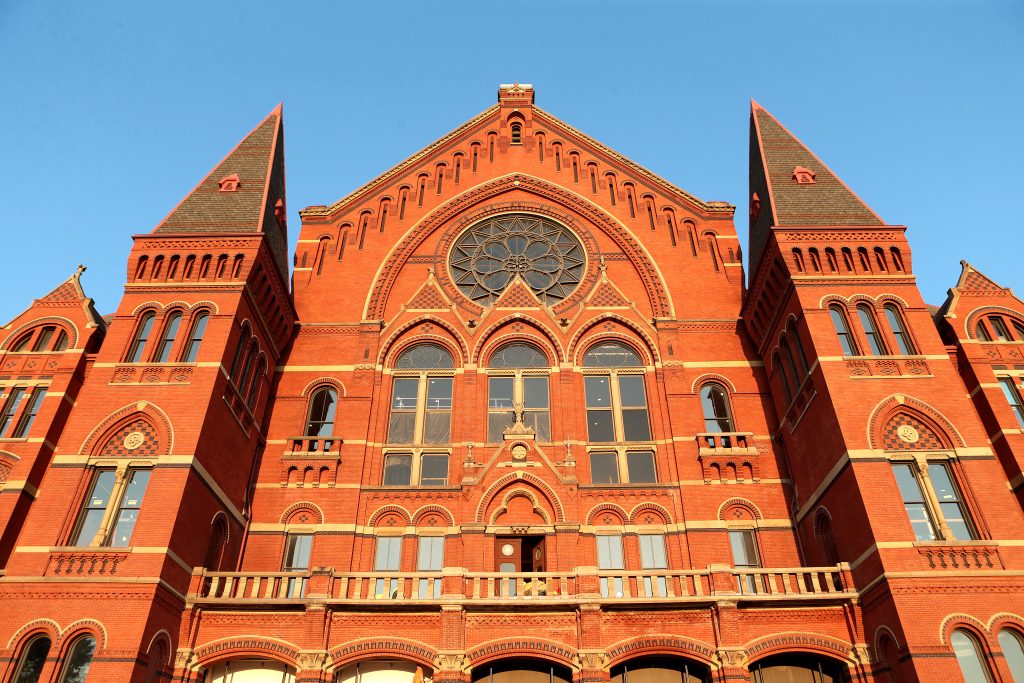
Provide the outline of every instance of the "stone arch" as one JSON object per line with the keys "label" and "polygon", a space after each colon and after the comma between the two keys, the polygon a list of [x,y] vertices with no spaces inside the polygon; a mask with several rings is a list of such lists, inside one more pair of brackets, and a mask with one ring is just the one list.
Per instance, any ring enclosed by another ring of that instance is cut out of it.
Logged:
{"label": "stone arch", "polygon": [[748,665],[777,654],[819,654],[849,665],[854,664],[852,643],[820,634],[805,632],[780,632],[748,642],[744,647],[748,657]]}
{"label": "stone arch", "polygon": [[[570,338],[568,358],[572,365],[582,366],[582,354],[584,350],[600,340],[609,339],[624,341],[639,352],[646,365],[652,365],[660,361],[655,340],[635,322],[616,313],[606,312],[600,314],[589,320]],[[585,336],[600,323],[612,319],[639,337],[639,340],[615,330],[599,332],[589,336]]]}
{"label": "stone arch", "polygon": [[[463,228],[490,215],[518,210],[546,215],[564,223],[580,237],[589,255],[598,253],[593,236],[577,221],[559,211],[559,207],[568,207],[605,232],[627,256],[642,280],[655,317],[674,316],[671,296],[655,263],[646,248],[626,227],[596,204],[573,192],[554,184],[526,174],[514,173],[480,184],[447,201],[411,228],[382,261],[364,305],[364,319],[382,319],[393,286],[407,261],[430,234],[447,225],[433,257],[439,281],[449,298],[478,313],[480,306],[467,307],[448,280],[445,269],[438,269],[439,264],[443,265],[448,248]],[[595,259],[589,259],[587,271],[577,290],[554,308],[556,312],[563,312],[577,305],[592,287],[597,275]],[[486,201],[513,190],[519,190],[537,195],[551,203],[504,202],[483,206]]]}
{"label": "stone arch", "polygon": [[[419,315],[415,318],[404,323],[382,342],[377,358],[377,364],[384,364],[386,360],[391,361],[408,346],[426,341],[433,341],[439,343],[452,352],[456,367],[465,365],[470,357],[467,342],[452,324],[434,315],[428,313]],[[438,325],[451,335],[451,339],[441,335],[423,334],[416,334],[413,339],[406,339],[406,332],[426,322]]]}
{"label": "stone arch", "polygon": [[532,511],[540,517],[545,525],[551,525],[551,516],[538,499],[535,493],[527,488],[516,487],[512,486],[505,494],[499,506],[495,508],[488,522],[489,524],[496,525],[500,517],[508,512],[509,505],[514,498],[524,498],[529,501],[532,506]]}
{"label": "stone arch", "polygon": [[1002,306],[982,306],[972,310],[965,318],[964,325],[967,338],[976,338],[974,333],[978,319],[984,316],[997,313],[1007,315],[1019,322],[1024,322],[1024,315],[1019,311]]}
{"label": "stone arch", "polygon": [[82,634],[89,634],[96,638],[97,650],[106,649],[108,640],[107,631],[105,627],[100,621],[93,619],[82,619],[72,623],[61,631],[61,642],[72,640]]}
{"label": "stone arch", "polygon": [[471,355],[472,362],[482,365],[486,354],[502,343],[513,340],[518,334],[524,340],[538,341],[535,338],[515,332],[500,335],[492,341],[493,336],[504,328],[517,322],[526,324],[541,334],[547,344],[539,344],[543,350],[553,351],[554,366],[565,359],[565,351],[557,337],[546,325],[532,316],[520,313],[514,313],[495,321],[482,331]]}
{"label": "stone arch", "polygon": [[585,524],[593,526],[596,517],[602,513],[613,513],[620,519],[615,526],[623,526],[628,522],[629,516],[625,509],[618,505],[613,503],[602,503],[593,507],[587,515]]}
{"label": "stone arch", "polygon": [[939,440],[944,441],[940,448],[953,448],[966,446],[964,439],[950,421],[939,411],[925,402],[915,398],[901,394],[894,394],[879,402],[871,412],[867,424],[869,446],[873,449],[884,448],[883,428],[894,418],[903,413],[910,415],[932,430]]}
{"label": "stone arch", "polygon": [[156,301],[151,300],[138,305],[134,308],[130,316],[136,317],[145,310],[150,309],[157,311],[162,311],[165,307],[164,305]]}
{"label": "stone arch", "polygon": [[58,623],[50,619],[42,618],[28,622],[20,628],[12,635],[7,644],[7,649],[10,651],[18,647],[29,639],[37,635],[44,634],[49,636],[51,640],[52,646],[57,644],[61,636],[61,630]]}
{"label": "stone arch", "polygon": [[364,639],[349,641],[329,648],[330,665],[326,669],[330,672],[335,672],[359,660],[391,657],[409,660],[419,665],[432,669],[436,668],[437,651],[425,643],[408,639],[390,637],[386,639]]}
{"label": "stone arch", "polygon": [[368,519],[367,526],[372,527],[376,525],[377,521],[386,515],[391,514],[395,514],[402,518],[403,522],[407,526],[411,525],[412,518],[408,511],[403,506],[391,504],[380,507],[371,514]]}
{"label": "stone arch", "polygon": [[975,617],[961,613],[953,613],[944,618],[939,627],[939,634],[940,642],[945,645],[950,643],[950,637],[953,630],[960,628],[968,631],[977,637],[980,642],[984,643],[988,641],[990,633],[988,627],[981,621]]}
{"label": "stone arch", "polygon": [[875,301],[879,304],[883,304],[887,302],[895,303],[905,309],[910,308],[910,304],[904,298],[892,293],[883,293],[875,296]]}
{"label": "stone arch", "polygon": [[718,508],[717,516],[720,521],[726,521],[726,515],[730,510],[737,509],[741,509],[751,516],[751,521],[757,521],[762,519],[762,515],[758,507],[753,503],[747,499],[735,497],[724,501]]}
{"label": "stone arch", "polygon": [[691,385],[691,393],[696,395],[703,385],[712,382],[722,384],[726,389],[730,395],[734,395],[737,391],[735,385],[726,376],[716,373],[704,373],[695,378]]}
{"label": "stone arch", "polygon": [[301,392],[301,396],[308,399],[314,390],[322,386],[329,386],[337,390],[339,399],[346,396],[346,390],[344,384],[336,378],[323,376],[313,380],[306,385]]}
{"label": "stone arch", "polygon": [[209,642],[195,648],[194,652],[195,662],[197,666],[207,667],[220,661],[242,657],[252,656],[271,659],[285,664],[297,669],[297,660],[300,649],[288,641],[263,636],[251,635],[241,637],[230,637]]}
{"label": "stone arch", "polygon": [[607,669],[628,660],[644,656],[668,654],[693,659],[710,667],[715,667],[715,648],[708,643],[676,635],[658,634],[651,634],[625,639],[612,644],[606,649],[608,658]]}
{"label": "stone arch", "polygon": [[554,641],[525,636],[517,638],[504,638],[487,641],[478,645],[467,652],[467,657],[474,667],[498,660],[520,657],[529,657],[556,663],[576,671],[580,670],[577,651]]}
{"label": "stone arch", "polygon": [[[99,423],[88,435],[79,450],[79,455],[99,455],[99,449],[104,447],[122,431],[131,431],[132,425],[141,420],[151,425],[155,431],[156,445],[148,448],[145,442],[137,449],[140,453],[130,451],[126,454],[140,456],[145,452],[150,455],[173,455],[174,434],[172,424],[166,414],[159,406],[147,401],[140,401],[125,406],[111,413]],[[159,450],[155,453],[149,452],[154,448]],[[148,440],[150,435],[144,433]]]}
{"label": "stone arch", "polygon": [[211,315],[217,315],[219,312],[219,308],[215,302],[207,300],[196,302],[188,306],[189,309],[192,313],[199,309],[207,309]]}
{"label": "stone arch", "polygon": [[638,525],[638,520],[641,514],[646,513],[654,513],[661,517],[661,524],[667,525],[671,522],[672,516],[667,508],[659,504],[651,502],[637,504],[630,513],[629,518],[629,524]]}
{"label": "stone arch", "polygon": [[152,652],[154,646],[158,640],[162,640],[166,644],[167,660],[165,663],[168,666],[173,666],[173,655],[174,651],[170,634],[166,629],[161,629],[155,633],[150,640],[146,650],[147,653]]}
{"label": "stone arch", "polygon": [[523,472],[512,472],[500,478],[490,485],[481,498],[475,514],[475,521],[483,524],[485,513],[492,501],[503,488],[517,481],[531,484],[542,492],[546,497],[554,512],[556,522],[565,522],[563,506],[556,492],[545,482],[535,475]]}
{"label": "stone arch", "polygon": [[450,511],[444,507],[439,505],[425,505],[416,510],[412,517],[412,525],[418,526],[423,519],[429,515],[435,514],[440,515],[448,526],[451,527],[455,525],[454,517]]}
{"label": "stone arch", "polygon": [[77,347],[77,343],[80,335],[77,325],[68,318],[61,316],[47,316],[38,318],[23,324],[11,332],[6,338],[0,346],[0,351],[4,351],[8,349],[10,343],[16,340],[25,332],[30,329],[51,323],[55,325],[58,325],[68,333],[68,340],[69,344],[68,348],[73,349]]}
{"label": "stone arch", "polygon": [[313,515],[313,524],[323,524],[324,520],[324,516],[321,508],[317,505],[308,501],[299,501],[288,506],[283,512],[280,518],[280,523],[285,524],[293,524],[295,519],[304,513]]}

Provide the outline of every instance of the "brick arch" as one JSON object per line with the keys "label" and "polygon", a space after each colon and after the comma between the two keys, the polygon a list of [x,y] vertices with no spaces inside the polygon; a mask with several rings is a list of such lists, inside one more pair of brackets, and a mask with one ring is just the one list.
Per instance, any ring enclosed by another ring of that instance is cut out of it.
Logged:
{"label": "brick arch", "polygon": [[731,396],[737,392],[735,385],[726,376],[716,373],[704,373],[695,378],[691,385],[691,393],[696,395],[699,388],[702,388],[704,384],[711,382],[722,384]]}
{"label": "brick arch", "polygon": [[194,653],[196,666],[208,667],[224,660],[246,657],[259,657],[271,659],[297,669],[297,659],[300,648],[285,640],[253,635],[238,637],[231,637],[209,642],[195,648]]}
{"label": "brick arch", "polygon": [[875,301],[879,304],[883,304],[887,302],[895,303],[899,305],[903,308],[910,308],[910,304],[904,298],[892,293],[883,293],[875,296]]}
{"label": "brick arch", "polygon": [[629,516],[625,509],[618,505],[613,503],[601,503],[591,509],[586,518],[587,525],[593,525],[595,519],[599,514],[609,512],[614,513],[619,519],[617,525],[625,525],[629,519]]}
{"label": "brick arch", "polygon": [[512,487],[505,494],[499,506],[495,508],[488,523],[496,526],[498,518],[507,513],[509,505],[512,499],[517,498],[525,498],[531,503],[533,511],[542,518],[545,525],[551,525],[551,516],[538,499],[534,492],[526,488],[516,487]]}
{"label": "brick arch", "polygon": [[950,637],[953,630],[960,628],[968,631],[977,637],[980,642],[984,644],[989,640],[990,632],[987,626],[980,620],[975,617],[961,613],[953,613],[944,618],[939,627],[939,634],[940,642],[945,645],[950,643]]}
{"label": "brick arch", "polygon": [[666,525],[671,522],[672,516],[668,509],[659,504],[651,502],[646,502],[636,505],[629,515],[629,520],[630,524],[636,525],[640,515],[646,512],[652,512],[658,514],[662,519],[662,524]]}
{"label": "brick arch", "polygon": [[[79,454],[92,456],[100,454],[100,449],[105,447],[123,431],[132,431],[134,425],[141,422],[149,424],[154,432],[157,451],[151,454],[146,442],[136,451],[126,451],[126,455],[142,456],[144,451],[151,455],[173,455],[174,434],[172,424],[164,411],[156,405],[147,401],[139,401],[125,406],[110,414],[94,427],[79,449]],[[143,432],[149,440],[149,435]]]}
{"label": "brick arch", "polygon": [[299,501],[288,506],[282,513],[280,519],[280,523],[287,524],[291,524],[294,517],[302,512],[306,512],[311,513],[314,517],[314,524],[321,524],[325,521],[322,509],[317,505],[308,501]]}
{"label": "brick arch", "polygon": [[[381,319],[393,286],[407,261],[433,231],[448,226],[448,230],[442,238],[434,255],[435,265],[444,262],[447,248],[464,227],[489,215],[518,210],[545,214],[565,223],[583,240],[589,254],[598,254],[596,241],[585,227],[559,213],[560,206],[570,208],[607,234],[627,256],[642,279],[655,317],[674,317],[674,309],[669,292],[646,247],[623,225],[599,206],[576,193],[530,175],[516,172],[478,185],[447,201],[409,230],[384,259],[364,305],[364,319]],[[563,312],[579,304],[592,287],[597,275],[596,263],[590,258],[586,275],[574,293],[554,307],[556,312]],[[537,195],[551,203],[504,202],[481,207],[485,201],[512,190],[519,190]],[[468,308],[455,294],[444,270],[438,271],[440,283],[450,298]],[[470,309],[478,313],[481,307],[474,306]]]}
{"label": "brick arch", "polygon": [[[901,413],[914,417],[933,432],[939,440],[945,443],[939,448],[953,448],[966,446],[964,439],[950,421],[938,410],[921,400],[901,394],[894,394],[879,402],[871,413],[867,424],[869,445],[873,449],[885,448],[883,430],[895,418]],[[925,447],[914,445],[918,448]]]}
{"label": "brick arch", "polygon": [[202,300],[189,305],[188,308],[192,313],[200,309],[208,309],[211,315],[217,315],[219,312],[219,308],[215,302],[207,300]]}
{"label": "brick arch", "polygon": [[1014,319],[1018,322],[1024,323],[1024,315],[1022,312],[1002,306],[984,306],[973,309],[966,317],[964,324],[966,328],[965,331],[968,338],[975,338],[974,332],[978,318],[983,316],[997,313],[1006,315]]}
{"label": "brick arch", "polygon": [[20,457],[12,453],[5,451],[0,451],[0,484],[5,483],[10,473],[10,472],[18,461],[20,461]]}
{"label": "brick arch", "polygon": [[22,334],[30,329],[48,324],[58,325],[68,333],[69,339],[69,349],[76,348],[80,334],[78,328],[72,320],[62,316],[47,316],[35,319],[20,326],[10,333],[0,346],[0,351],[4,351],[8,349],[10,343],[18,339]]}
{"label": "brick arch", "polygon": [[517,481],[531,484],[545,495],[555,514],[555,522],[565,522],[564,509],[556,492],[545,482],[535,475],[523,472],[512,472],[500,478],[490,485],[481,498],[476,511],[475,522],[484,523],[484,515],[491,502],[503,488]]}
{"label": "brick arch", "polygon": [[882,652],[881,646],[883,638],[887,637],[891,639],[896,647],[899,648],[899,640],[893,630],[888,626],[883,624],[878,626],[875,630],[872,642],[872,659],[877,662]]}
{"label": "brick arch", "polygon": [[[386,359],[392,360],[394,356],[409,345],[427,340],[439,342],[451,351],[454,358],[456,367],[464,365],[470,357],[468,346],[464,338],[452,324],[432,314],[422,314],[411,320],[404,323],[382,342],[377,358],[377,364],[384,364]],[[451,339],[438,335],[419,334],[412,340],[403,340],[406,332],[425,322],[436,324],[441,327],[451,335]]]}
{"label": "brick arch", "polygon": [[73,639],[83,634],[88,634],[93,636],[96,640],[97,646],[97,650],[106,649],[108,640],[107,631],[105,627],[100,621],[93,619],[80,619],[62,629],[60,638],[62,643]]}
{"label": "brick arch", "polygon": [[[581,366],[584,347],[588,348],[601,339],[610,339],[625,340],[640,353],[646,365],[652,365],[660,360],[657,351],[657,345],[654,339],[635,322],[616,313],[606,312],[600,314],[589,320],[574,334],[569,343],[568,359],[575,365]],[[597,333],[584,339],[584,337],[600,323],[610,320],[615,321],[640,338],[636,339],[615,330]]]}
{"label": "brick arch", "polygon": [[166,629],[161,629],[155,633],[150,640],[145,653],[149,653],[153,651],[154,644],[159,640],[163,640],[166,644],[167,648],[167,660],[165,663],[168,667],[173,666],[174,651],[170,634]]}
{"label": "brick arch", "polygon": [[411,525],[412,518],[407,509],[402,506],[393,504],[382,506],[373,512],[368,519],[367,526],[373,527],[380,518],[388,514],[397,514],[402,518],[406,526]]}
{"label": "brick arch", "polygon": [[747,499],[735,497],[725,501],[719,506],[717,514],[719,520],[724,521],[726,512],[730,509],[738,507],[747,511],[752,517],[754,521],[762,519],[762,515],[758,507],[753,503]]}
{"label": "brick arch", "polygon": [[525,636],[521,637],[504,638],[487,641],[478,645],[467,652],[467,658],[474,668],[497,660],[524,657],[536,658],[562,665],[573,670],[579,671],[578,656],[576,650],[551,640]]}
{"label": "brick arch", "polygon": [[989,620],[987,627],[988,631],[992,634],[998,635],[999,631],[1008,627],[1014,630],[1024,638],[1024,617],[1019,615],[1007,612],[1001,612],[993,615]]}
{"label": "brick arch", "polygon": [[715,667],[715,647],[705,642],[676,635],[658,634],[649,634],[625,639],[612,644],[606,649],[608,660],[606,669],[632,659],[650,655],[669,654],[694,659],[710,667]]}
{"label": "brick arch", "polygon": [[[485,329],[481,331],[480,336],[472,352],[471,359],[478,364],[482,364],[485,353],[485,346],[488,353],[492,350],[490,339],[504,328],[517,322],[526,324],[542,334],[547,344],[540,347],[549,352],[554,348],[553,356],[554,366],[565,359],[565,351],[557,337],[544,323],[529,315],[518,313],[514,313],[495,321]],[[511,340],[509,337],[519,333],[513,333],[509,335],[501,335],[495,344]],[[529,338],[525,334],[523,338]],[[544,349],[545,345],[550,348]]]}
{"label": "brick arch", "polygon": [[394,637],[385,639],[359,639],[350,641],[328,648],[330,663],[326,670],[333,673],[354,662],[362,660],[393,657],[410,661],[432,670],[436,667],[437,651],[426,643],[408,639]]}
{"label": "brick arch", "polygon": [[324,376],[313,380],[305,385],[301,393],[301,397],[308,398],[311,396],[313,390],[322,386],[330,386],[337,390],[339,399],[346,396],[346,389],[343,383],[339,380],[333,377]]}
{"label": "brick arch", "polygon": [[855,662],[852,657],[853,647],[851,643],[824,635],[806,632],[780,632],[748,642],[744,647],[747,654],[749,666],[763,659],[780,654],[817,654],[837,660],[849,665]]}
{"label": "brick arch", "polygon": [[416,510],[412,517],[412,525],[417,526],[427,516],[433,514],[440,515],[450,527],[455,525],[454,517],[451,512],[444,507],[439,505],[425,505]]}
{"label": "brick arch", "polygon": [[7,644],[7,648],[9,651],[19,647],[30,638],[40,634],[45,634],[49,636],[51,640],[51,648],[59,642],[61,634],[61,630],[57,622],[46,618],[41,618],[29,622],[25,624],[12,635]]}

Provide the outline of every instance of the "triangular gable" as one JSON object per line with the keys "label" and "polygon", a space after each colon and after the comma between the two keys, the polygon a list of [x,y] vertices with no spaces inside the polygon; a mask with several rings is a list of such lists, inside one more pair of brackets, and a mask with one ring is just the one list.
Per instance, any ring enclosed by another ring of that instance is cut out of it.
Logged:
{"label": "triangular gable", "polygon": [[999,293],[1004,292],[1008,289],[1001,286],[979,271],[966,261],[961,261],[962,270],[956,287],[962,291]]}
{"label": "triangular gable", "polygon": [[497,309],[502,308],[534,308],[543,309],[544,305],[522,279],[519,275],[516,275],[511,282],[501,294],[493,303],[493,308]]}
{"label": "triangular gable", "polygon": [[178,234],[265,233],[281,274],[287,275],[287,240],[284,210],[285,194],[282,106],[278,105],[265,119],[242,140],[154,229],[153,234]]}
{"label": "triangular gable", "polygon": [[80,283],[80,276],[85,271],[85,267],[80,265],[70,277],[47,294],[36,300],[37,303],[54,304],[70,304],[77,305],[87,298]]}
{"label": "triangular gable", "polygon": [[586,306],[608,308],[616,308],[631,307],[630,303],[616,286],[603,274],[598,284],[586,301]]}
{"label": "triangular gable", "polygon": [[406,306],[406,310],[426,311],[435,310],[448,310],[451,306],[449,299],[443,293],[438,286],[431,272],[428,279],[412,298]]}

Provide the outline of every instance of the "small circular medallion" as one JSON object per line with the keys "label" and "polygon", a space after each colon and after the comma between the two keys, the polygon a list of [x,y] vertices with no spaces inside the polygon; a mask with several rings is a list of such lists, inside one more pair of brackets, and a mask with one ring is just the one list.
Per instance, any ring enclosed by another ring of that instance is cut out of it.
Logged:
{"label": "small circular medallion", "polygon": [[509,557],[513,555],[515,551],[514,546],[511,544],[505,543],[501,548],[501,554],[506,557]]}
{"label": "small circular medallion", "polygon": [[897,430],[897,435],[900,439],[902,441],[909,444],[916,443],[920,437],[919,433],[912,425],[902,425]]}
{"label": "small circular medallion", "polygon": [[512,447],[511,452],[513,459],[517,461],[521,461],[525,459],[527,454],[527,449],[525,445],[521,444],[517,444]]}
{"label": "small circular medallion", "polygon": [[145,442],[145,435],[139,431],[133,431],[124,438],[123,444],[126,449],[130,450],[134,450],[140,447]]}

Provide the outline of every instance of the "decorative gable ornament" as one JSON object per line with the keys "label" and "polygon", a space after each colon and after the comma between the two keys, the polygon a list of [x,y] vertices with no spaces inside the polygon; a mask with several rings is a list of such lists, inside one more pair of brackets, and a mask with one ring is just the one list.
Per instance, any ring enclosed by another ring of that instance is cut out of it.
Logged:
{"label": "decorative gable ornament", "polygon": [[240,187],[240,177],[236,174],[231,174],[218,181],[218,187],[220,192],[236,192]]}
{"label": "decorative gable ornament", "polygon": [[796,166],[793,171],[792,177],[799,184],[815,184],[815,180],[816,174],[812,171],[802,166]]}
{"label": "decorative gable ornament", "polygon": [[749,216],[751,221],[756,221],[760,215],[761,207],[761,200],[757,192],[753,193],[750,201]]}

